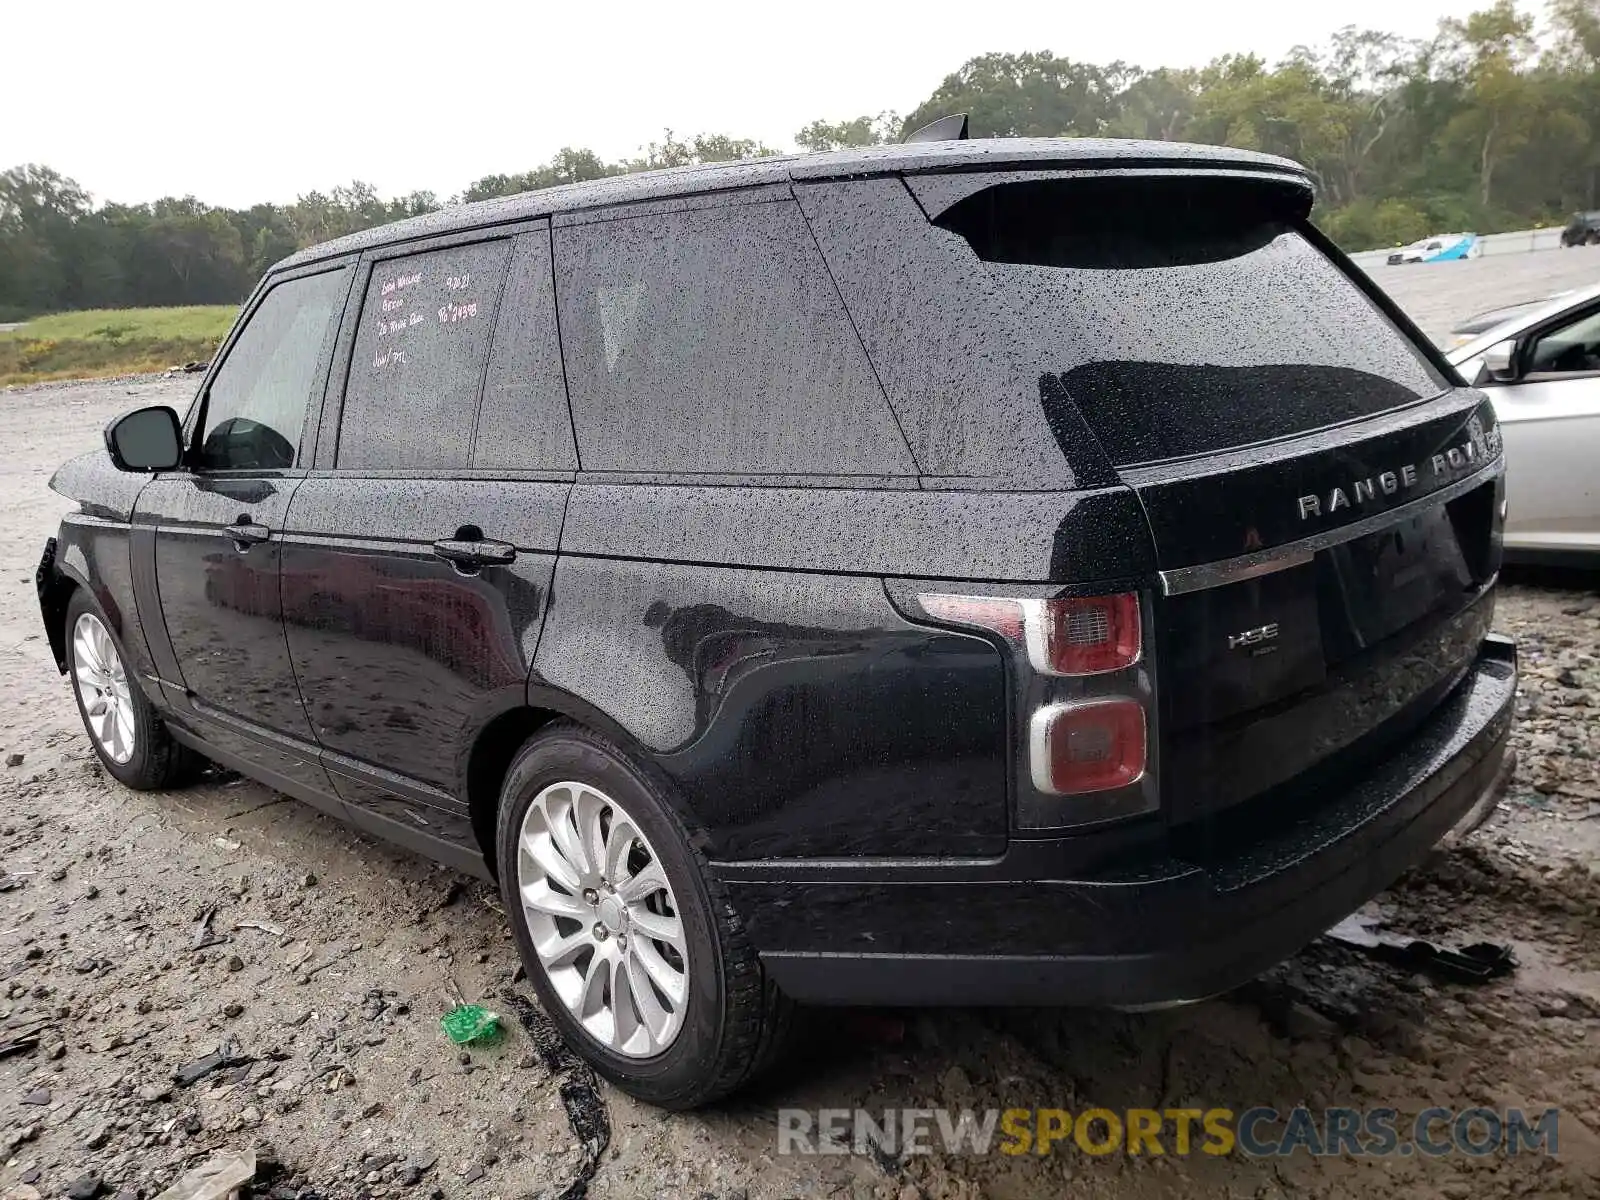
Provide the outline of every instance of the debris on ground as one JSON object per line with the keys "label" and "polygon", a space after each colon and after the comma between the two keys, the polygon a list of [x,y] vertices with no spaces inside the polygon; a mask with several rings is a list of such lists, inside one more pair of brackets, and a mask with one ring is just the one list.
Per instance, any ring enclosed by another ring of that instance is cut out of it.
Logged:
{"label": "debris on ground", "polygon": [[215,906],[208,906],[202,913],[196,923],[190,947],[192,953],[227,942],[226,937],[214,933],[212,927],[215,914]]}
{"label": "debris on ground", "polygon": [[234,923],[234,930],[251,929],[267,933],[274,937],[281,938],[286,934],[283,927],[268,922],[256,920],[245,920]]}
{"label": "debris on ground", "polygon": [[443,1016],[439,1022],[450,1039],[455,1045],[466,1045],[495,1039],[500,1034],[500,1018],[497,1014],[481,1006],[472,1004],[461,1004]]}
{"label": "debris on ground", "polygon": [[156,1196],[154,1200],[222,1200],[237,1188],[253,1179],[256,1172],[256,1157],[253,1151],[247,1150],[215,1155],[204,1163],[187,1171],[171,1185]]}
{"label": "debris on ground", "polygon": [[1459,982],[1482,983],[1511,973],[1516,968],[1516,959],[1508,946],[1487,942],[1476,942],[1454,950],[1423,939],[1377,931],[1373,919],[1353,913],[1327,931],[1325,936],[1334,941],[1357,948],[1385,961],[1401,966],[1431,973],[1445,979]]}
{"label": "debris on ground", "polygon": [[7,1038],[0,1041],[0,1058],[5,1058],[28,1051],[37,1047],[39,1040],[37,1034],[32,1034]]}
{"label": "debris on ground", "polygon": [[50,1021],[41,1019],[11,1021],[0,1029],[0,1058],[5,1058],[31,1050],[39,1044],[43,1033],[49,1026]]}
{"label": "debris on ground", "polygon": [[242,1054],[234,1042],[226,1041],[217,1050],[190,1063],[174,1073],[174,1079],[180,1086],[188,1087],[214,1072],[222,1069],[247,1065],[255,1061],[252,1057]]}
{"label": "debris on ground", "polygon": [[508,987],[501,994],[530,1037],[547,1070],[559,1080],[559,1095],[569,1128],[577,1141],[581,1155],[573,1178],[558,1195],[558,1200],[584,1200],[588,1187],[599,1167],[600,1158],[611,1142],[610,1115],[593,1070],[570,1050],[547,1016],[528,997]]}

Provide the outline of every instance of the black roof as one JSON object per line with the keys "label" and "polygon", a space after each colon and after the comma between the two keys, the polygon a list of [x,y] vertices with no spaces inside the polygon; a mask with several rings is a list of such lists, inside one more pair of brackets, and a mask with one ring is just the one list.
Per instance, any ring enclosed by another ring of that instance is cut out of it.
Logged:
{"label": "black roof", "polygon": [[697,165],[616,176],[460,205],[366,230],[298,251],[277,265],[287,267],[381,245],[524,220],[548,214],[798,180],[859,177],[888,174],[1006,169],[1158,167],[1203,169],[1230,168],[1289,174],[1310,186],[1307,169],[1291,160],[1234,148],[1171,142],[1084,138],[1000,138],[901,144]]}

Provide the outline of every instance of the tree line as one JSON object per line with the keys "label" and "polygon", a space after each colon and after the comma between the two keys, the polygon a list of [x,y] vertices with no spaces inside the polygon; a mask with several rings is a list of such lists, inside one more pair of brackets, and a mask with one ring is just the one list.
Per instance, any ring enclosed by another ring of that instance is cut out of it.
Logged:
{"label": "tree line", "polygon": [[[943,114],[968,112],[974,136],[1114,136],[1214,143],[1264,151],[1296,159],[1313,170],[1320,190],[1316,220],[1337,243],[1350,250],[1392,245],[1446,230],[1486,232],[1562,221],[1573,211],[1600,208],[1600,0],[1553,0],[1539,17],[1501,0],[1462,19],[1442,20],[1434,37],[1419,40],[1345,26],[1318,47],[1298,47],[1272,66],[1254,54],[1227,55],[1197,69],[1142,68],[1119,62],[1097,66],[1042,52],[979,55],[966,62],[910,113],[812,121],[794,136],[802,149],[823,150],[891,142]],[[454,204],[633,171],[775,154],[759,141],[716,133],[681,138],[669,131],[631,160],[606,162],[589,149],[563,148],[549,162],[521,174],[485,176],[448,200],[426,191],[386,200],[362,182],[243,209],[219,208],[190,197],[98,206],[78,184],[45,166],[25,165],[0,173],[0,319],[76,308],[237,302],[272,263],[299,248],[363,228]]]}

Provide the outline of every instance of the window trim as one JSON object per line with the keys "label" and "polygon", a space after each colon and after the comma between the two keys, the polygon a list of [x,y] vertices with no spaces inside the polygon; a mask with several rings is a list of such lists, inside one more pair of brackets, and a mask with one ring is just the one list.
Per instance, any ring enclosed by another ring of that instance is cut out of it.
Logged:
{"label": "window trim", "polygon": [[350,285],[356,273],[352,268],[343,298],[335,304],[336,312],[331,318],[333,338],[325,334],[314,370],[296,446],[295,460],[290,468],[202,468],[196,464],[209,407],[210,392],[216,378],[229,359],[242,333],[273,289],[292,281],[356,267],[358,257],[352,254],[324,260],[281,271],[268,271],[248,296],[227,336],[219,346],[182,421],[185,472],[210,478],[249,477],[263,475],[281,476],[287,472],[302,472],[310,466],[317,428],[326,399],[326,386],[350,298]]}
{"label": "window trim", "polygon": [[[379,474],[408,474],[400,468],[395,471],[337,467],[337,455],[345,400],[353,364],[353,350],[372,272],[377,264],[459,246],[504,241],[511,243],[510,254],[514,255],[516,238],[549,223],[544,215],[517,222],[458,231],[426,239],[390,242],[363,250],[358,257],[326,385],[324,403],[312,453],[308,465],[313,472],[348,477],[375,477]],[[476,428],[487,368],[493,347],[493,333],[491,329],[488,357],[479,377],[473,408],[473,424]],[[419,478],[439,475],[439,469],[417,469]],[[502,295],[512,258],[508,257],[506,277],[501,280]],[[449,469],[453,478],[460,472]],[[496,325],[500,308],[497,300]]]}
{"label": "window trim", "polygon": [[752,204],[774,203],[795,199],[792,186],[788,181],[692,193],[671,197],[618,201],[603,205],[551,213],[547,218],[552,230],[632,218],[659,216]]}

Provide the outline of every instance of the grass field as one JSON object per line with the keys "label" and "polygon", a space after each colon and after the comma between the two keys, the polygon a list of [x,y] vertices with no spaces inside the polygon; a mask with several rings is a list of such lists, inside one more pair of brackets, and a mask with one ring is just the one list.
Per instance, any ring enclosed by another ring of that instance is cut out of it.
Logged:
{"label": "grass field", "polygon": [[161,370],[190,361],[208,359],[230,327],[238,311],[233,305],[132,309],[88,310],[35,318],[19,329],[0,334],[0,386]]}

